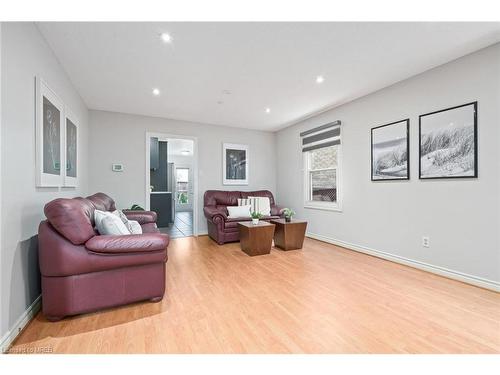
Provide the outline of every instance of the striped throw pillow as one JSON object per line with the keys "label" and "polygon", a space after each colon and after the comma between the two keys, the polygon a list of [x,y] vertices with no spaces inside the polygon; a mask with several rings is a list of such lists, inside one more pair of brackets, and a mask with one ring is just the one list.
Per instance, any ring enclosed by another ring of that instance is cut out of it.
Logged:
{"label": "striped throw pillow", "polygon": [[270,199],[267,197],[249,197],[245,199],[242,198],[238,199],[238,206],[249,205],[251,206],[251,212],[257,212],[263,215],[264,216],[270,216],[271,211],[270,206]]}

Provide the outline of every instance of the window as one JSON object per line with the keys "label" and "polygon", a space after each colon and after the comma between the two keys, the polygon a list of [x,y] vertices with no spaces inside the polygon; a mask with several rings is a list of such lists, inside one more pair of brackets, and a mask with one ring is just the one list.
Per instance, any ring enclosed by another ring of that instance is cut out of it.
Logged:
{"label": "window", "polygon": [[341,159],[342,155],[341,140],[341,121],[338,120],[304,131],[300,133],[304,163],[304,199],[306,208],[314,208],[332,210],[341,210]]}
{"label": "window", "polygon": [[340,175],[339,162],[341,149],[339,144],[330,146],[319,148],[304,152],[304,175],[305,207],[312,208],[340,210],[340,192],[339,185]]}
{"label": "window", "polygon": [[189,168],[176,168],[176,184],[177,204],[189,204],[189,198],[188,200],[189,194]]}

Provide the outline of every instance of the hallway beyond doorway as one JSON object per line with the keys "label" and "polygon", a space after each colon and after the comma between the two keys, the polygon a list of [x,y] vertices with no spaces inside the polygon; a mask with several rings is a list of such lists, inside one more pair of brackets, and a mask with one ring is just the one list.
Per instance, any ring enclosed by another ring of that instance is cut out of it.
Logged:
{"label": "hallway beyond doorway", "polygon": [[193,235],[193,211],[185,211],[183,212],[176,212],[175,217],[174,223],[169,226],[170,227],[159,228],[160,232],[167,234],[172,238],[179,238],[191,236]]}

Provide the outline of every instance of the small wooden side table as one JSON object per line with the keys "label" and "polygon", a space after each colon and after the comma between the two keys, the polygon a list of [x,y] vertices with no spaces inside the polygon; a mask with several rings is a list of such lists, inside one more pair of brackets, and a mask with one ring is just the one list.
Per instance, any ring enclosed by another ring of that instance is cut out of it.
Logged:
{"label": "small wooden side table", "polygon": [[284,250],[294,250],[302,248],[306,230],[307,225],[307,221],[295,220],[291,220],[290,222],[286,222],[285,219],[275,219],[270,221],[271,223],[276,225],[274,236],[274,242],[275,246]]}
{"label": "small wooden side table", "polygon": [[243,251],[250,256],[269,254],[271,250],[272,243],[275,227],[274,225],[264,221],[259,221],[259,224],[255,225],[251,222],[240,222],[238,223],[240,238],[240,246]]}

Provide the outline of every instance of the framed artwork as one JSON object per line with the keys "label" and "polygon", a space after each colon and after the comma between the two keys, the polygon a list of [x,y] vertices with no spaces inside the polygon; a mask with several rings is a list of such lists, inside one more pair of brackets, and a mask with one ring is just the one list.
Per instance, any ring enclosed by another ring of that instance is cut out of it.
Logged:
{"label": "framed artwork", "polygon": [[65,158],[65,163],[66,167],[63,174],[64,178],[64,187],[74,187],[78,186],[78,176],[79,170],[78,165],[79,161],[78,154],[78,129],[79,123],[75,115],[70,109],[66,107],[65,114],[65,129],[64,134]]}
{"label": "framed artwork", "polygon": [[376,127],[371,129],[371,181],[377,181],[400,180],[409,180],[410,176],[409,153],[409,119],[399,121]]}
{"label": "framed artwork", "polygon": [[62,100],[51,90],[43,79],[36,77],[36,167],[36,186],[41,187],[58,187],[62,185],[63,172],[61,166],[65,164],[63,134],[65,133],[64,120],[64,106]]}
{"label": "framed artwork", "polygon": [[248,185],[249,169],[249,164],[248,145],[235,144],[223,143],[223,153],[222,157],[223,161],[223,185]]}
{"label": "framed artwork", "polygon": [[477,178],[478,174],[477,153],[477,101],[462,105],[425,114],[419,116],[419,179],[456,178]]}

